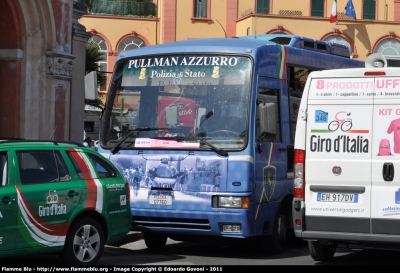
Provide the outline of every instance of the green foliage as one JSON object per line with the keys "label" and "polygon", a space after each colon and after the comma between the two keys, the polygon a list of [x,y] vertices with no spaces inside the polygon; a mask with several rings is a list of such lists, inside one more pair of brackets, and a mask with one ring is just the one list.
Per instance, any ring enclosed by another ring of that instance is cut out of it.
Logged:
{"label": "green foliage", "polygon": [[92,8],[93,3],[97,0],[84,0],[84,4],[86,9],[86,13],[89,14]]}
{"label": "green foliage", "polygon": [[107,76],[102,73],[100,73],[100,66],[97,62],[104,60],[104,57],[102,52],[100,52],[100,48],[99,47],[95,40],[91,38],[89,38],[86,44],[86,51],[85,70],[85,74],[87,74],[93,71],[97,71],[97,81],[99,86],[105,84],[106,82],[106,77]]}
{"label": "green foliage", "polygon": [[115,2],[151,2],[148,0],[112,0]]}
{"label": "green foliage", "polygon": [[155,16],[156,12],[156,7],[154,3],[148,0],[85,0],[91,2],[90,13],[91,14],[107,15],[124,16],[147,17],[151,17]]}

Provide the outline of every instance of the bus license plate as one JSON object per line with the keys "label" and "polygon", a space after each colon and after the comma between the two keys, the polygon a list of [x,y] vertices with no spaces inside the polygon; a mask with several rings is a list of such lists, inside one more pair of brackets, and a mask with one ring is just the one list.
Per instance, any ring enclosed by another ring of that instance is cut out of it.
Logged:
{"label": "bus license plate", "polygon": [[353,194],[333,193],[318,193],[317,197],[317,201],[320,202],[339,202],[354,203],[358,203],[358,194]]}
{"label": "bus license plate", "polygon": [[171,196],[157,195],[150,195],[149,199],[149,203],[155,205],[172,205],[172,198]]}

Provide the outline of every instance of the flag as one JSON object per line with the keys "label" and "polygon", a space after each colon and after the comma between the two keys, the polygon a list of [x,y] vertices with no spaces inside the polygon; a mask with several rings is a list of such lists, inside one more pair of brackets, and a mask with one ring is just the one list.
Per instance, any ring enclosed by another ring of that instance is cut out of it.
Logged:
{"label": "flag", "polygon": [[337,0],[334,0],[331,13],[330,18],[330,22],[333,23],[338,21],[337,12]]}
{"label": "flag", "polygon": [[356,15],[355,10],[353,5],[352,0],[348,0],[347,4],[345,8],[346,13],[346,17],[347,16],[353,17],[356,21]]}

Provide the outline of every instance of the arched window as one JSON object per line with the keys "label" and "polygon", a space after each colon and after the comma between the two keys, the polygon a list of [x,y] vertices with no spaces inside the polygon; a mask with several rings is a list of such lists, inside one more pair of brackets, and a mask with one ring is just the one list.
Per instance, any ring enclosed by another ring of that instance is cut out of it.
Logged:
{"label": "arched window", "polygon": [[146,46],[145,42],[141,39],[137,37],[127,37],[122,40],[118,47],[118,53],[122,52],[120,51],[125,51],[133,49],[141,48]]}
{"label": "arched window", "polygon": [[333,36],[329,36],[323,40],[325,41],[339,44],[344,45],[349,49],[350,57],[352,54],[352,50],[350,45],[346,39],[340,36],[336,35],[331,35]]}
{"label": "arched window", "polygon": [[[99,48],[99,50],[102,54],[103,55],[103,59],[100,61],[98,63],[100,67],[100,71],[104,73],[104,76],[106,76],[107,68],[107,61],[108,56],[107,52],[108,52],[106,43],[105,42],[100,36],[94,35],[91,38],[96,42]],[[107,87],[106,82],[100,85],[100,91],[106,91]]]}
{"label": "arched window", "polygon": [[386,59],[388,63],[388,66],[396,67],[400,67],[400,41],[396,39],[391,38],[383,40],[376,46],[375,53],[381,53]]}

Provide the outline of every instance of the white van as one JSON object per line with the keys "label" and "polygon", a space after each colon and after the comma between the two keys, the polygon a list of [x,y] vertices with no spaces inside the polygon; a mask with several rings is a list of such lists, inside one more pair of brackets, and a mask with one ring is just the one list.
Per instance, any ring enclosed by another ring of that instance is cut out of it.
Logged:
{"label": "white van", "polygon": [[400,69],[386,67],[386,61],[381,54],[373,54],[366,60],[366,68],[330,70],[312,72],[308,78],[299,109],[295,139],[293,220],[296,237],[307,240],[312,258],[317,261],[324,261],[332,259],[338,246],[351,249],[362,248],[400,248]]}

